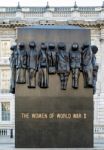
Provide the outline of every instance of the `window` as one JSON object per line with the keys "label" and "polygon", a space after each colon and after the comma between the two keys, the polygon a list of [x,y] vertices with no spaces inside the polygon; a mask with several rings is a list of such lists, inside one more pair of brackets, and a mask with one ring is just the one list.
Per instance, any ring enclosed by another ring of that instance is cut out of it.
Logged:
{"label": "window", "polygon": [[2,40],[1,43],[1,57],[9,57],[10,55],[10,46],[11,44],[9,40]]}
{"label": "window", "polygon": [[5,69],[1,70],[1,92],[4,93],[8,93],[9,92],[10,84],[10,74],[11,74],[9,69]]}
{"label": "window", "polygon": [[10,121],[10,102],[3,102],[1,103],[1,107],[2,113],[1,111],[2,117],[2,121]]}

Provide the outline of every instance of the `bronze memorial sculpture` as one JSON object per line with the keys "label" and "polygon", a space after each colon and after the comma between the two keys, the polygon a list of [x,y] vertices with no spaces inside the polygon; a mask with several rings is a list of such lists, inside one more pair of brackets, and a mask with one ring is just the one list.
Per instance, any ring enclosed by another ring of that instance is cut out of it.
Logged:
{"label": "bronze memorial sculpture", "polygon": [[28,82],[28,88],[35,88],[36,86],[36,75],[38,67],[38,55],[36,49],[36,45],[34,41],[31,41],[29,44],[29,48],[30,48],[28,52],[27,53],[27,62],[28,76],[28,80],[29,84]]}
{"label": "bronze memorial sculpture", "polygon": [[70,53],[69,57],[70,55],[70,64],[72,72],[72,87],[76,89],[78,88],[78,81],[80,72],[81,62],[81,52],[79,51],[79,47],[78,43],[74,43],[72,44],[72,48],[70,52]]}
{"label": "bronze memorial sculpture", "polygon": [[67,86],[68,79],[70,71],[69,57],[69,53],[66,51],[66,47],[64,43],[63,42],[59,42],[61,43],[58,43],[58,47],[57,58],[57,72],[60,78],[61,85],[61,89],[64,90],[66,90]]}
{"label": "bronze memorial sculpture", "polygon": [[11,72],[11,76],[10,89],[10,93],[13,93],[14,95],[15,91],[16,77],[16,66],[17,52],[17,45],[12,45],[10,48],[12,52],[11,54],[10,61]]}
{"label": "bronze memorial sculpture", "polygon": [[49,43],[48,48],[47,54],[48,58],[48,73],[51,74],[55,74],[56,72],[56,53],[55,44],[53,43]]}
{"label": "bronze memorial sculpture", "polygon": [[95,95],[96,89],[96,84],[97,78],[98,66],[96,62],[96,58],[95,54],[97,53],[98,49],[99,48],[95,45],[93,45],[91,46],[92,52],[92,59],[93,73],[93,92]]}
{"label": "bronze memorial sculpture", "polygon": [[15,94],[15,82],[22,84],[26,83],[26,70],[28,70],[28,88],[35,88],[36,86],[36,75],[38,70],[38,84],[40,88],[48,88],[49,84],[48,74],[54,74],[57,72],[60,78],[61,86],[61,90],[66,90],[67,86],[68,78],[70,73],[70,69],[71,69],[72,75],[72,88],[77,89],[79,80],[80,71],[82,71],[84,80],[84,87],[87,88],[93,88],[93,92],[95,93],[96,89],[96,83],[97,77],[98,67],[96,64],[96,58],[95,54],[96,54],[98,50],[97,46],[93,45],[91,47],[88,43],[84,43],[82,47],[82,51],[78,49],[80,48],[79,47],[78,43],[74,42],[71,47],[71,48],[70,52],[66,51],[66,47],[64,43],[63,42],[59,42],[57,46],[58,50],[56,52],[55,43],[52,43],[52,42],[48,44],[48,50],[45,43],[41,43],[41,48],[38,53],[36,49],[36,44],[34,41],[30,41],[32,42],[29,42],[29,50],[27,50],[26,52],[24,43],[22,42],[18,44],[19,48],[17,50],[17,45],[11,46],[12,53],[11,54],[10,60],[11,68],[12,73],[11,78],[10,92]]}
{"label": "bronze memorial sculpture", "polygon": [[25,45],[22,41],[20,44],[19,42],[19,48],[17,50],[17,60],[16,64],[17,74],[16,72],[17,76],[16,79],[16,83],[23,84],[27,83],[26,82],[26,75],[27,61],[27,53],[25,49]]}
{"label": "bronze memorial sculpture", "polygon": [[92,53],[91,46],[87,43],[85,43],[82,47],[82,69],[84,80],[84,87],[87,88],[92,88],[93,86],[93,73],[92,58]]}
{"label": "bronze memorial sculpture", "polygon": [[41,48],[38,55],[38,72],[39,70],[38,75],[38,84],[40,88],[48,88],[48,66],[47,51],[47,47],[45,43],[41,43]]}
{"label": "bronze memorial sculpture", "polygon": [[11,81],[11,85],[10,92],[13,93],[15,92],[15,147],[18,148],[93,148],[93,122],[94,110],[93,112],[94,105],[93,96],[96,92],[96,86],[98,67],[96,60],[96,54],[98,50],[97,46],[93,45],[91,47],[91,37],[90,30],[86,29],[76,26],[66,25],[68,26],[52,25],[36,25],[32,26],[20,27],[17,30],[17,47],[11,47],[12,52],[10,61],[11,63],[11,74],[12,72]]}

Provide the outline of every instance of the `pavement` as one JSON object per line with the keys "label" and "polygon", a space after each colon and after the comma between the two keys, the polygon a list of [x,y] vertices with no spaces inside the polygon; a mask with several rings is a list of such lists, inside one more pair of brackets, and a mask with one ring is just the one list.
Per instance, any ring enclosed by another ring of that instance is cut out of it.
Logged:
{"label": "pavement", "polygon": [[[14,138],[6,137],[0,137],[0,150],[31,150],[31,148],[19,148],[15,148],[15,139]],[[94,142],[94,148],[62,148],[60,149],[67,150],[104,150],[104,139],[95,139]],[[32,148],[33,149],[37,150],[35,149],[39,150],[43,150],[42,148]],[[52,148],[47,148],[47,149],[45,147],[44,150],[46,149],[47,150],[49,150]],[[54,148],[54,150],[58,150],[60,148]]]}

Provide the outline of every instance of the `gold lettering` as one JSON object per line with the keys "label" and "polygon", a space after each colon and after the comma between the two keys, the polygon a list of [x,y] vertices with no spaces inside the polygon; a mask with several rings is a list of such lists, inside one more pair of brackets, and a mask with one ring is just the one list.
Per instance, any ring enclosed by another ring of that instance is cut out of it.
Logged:
{"label": "gold lettering", "polygon": [[49,115],[49,119],[53,119],[55,115],[53,114],[55,113],[50,113]]}
{"label": "gold lettering", "polygon": [[58,113],[57,115],[57,119],[70,119],[71,118],[71,114],[69,112],[68,114],[62,113]]}
{"label": "gold lettering", "polygon": [[23,119],[29,119],[29,113],[21,113],[22,120]]}
{"label": "gold lettering", "polygon": [[30,113],[32,114],[28,113],[20,113],[22,119],[29,119],[31,116],[31,119],[82,119],[80,118],[85,119],[87,118],[87,114],[85,113],[80,114],[82,113],[69,113],[71,112],[67,113],[57,113],[51,112],[53,113]]}
{"label": "gold lettering", "polygon": [[33,119],[47,119],[48,117],[46,113],[32,113],[31,116]]}
{"label": "gold lettering", "polygon": [[85,112],[84,114],[84,119],[88,118],[87,117],[87,114]]}
{"label": "gold lettering", "polygon": [[83,116],[79,113],[75,113],[74,115],[73,113],[73,118],[75,119],[79,119]]}

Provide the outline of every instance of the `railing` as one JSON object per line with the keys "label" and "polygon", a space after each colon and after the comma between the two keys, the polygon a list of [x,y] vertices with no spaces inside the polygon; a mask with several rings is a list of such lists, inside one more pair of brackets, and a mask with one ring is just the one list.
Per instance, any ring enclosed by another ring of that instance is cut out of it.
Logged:
{"label": "railing", "polygon": [[94,130],[94,134],[104,134],[104,127],[95,127]]}
{"label": "railing", "polygon": [[[49,12],[52,14],[52,17],[73,17],[73,12],[74,12],[78,13],[80,18],[86,17],[89,18],[94,18],[96,21],[96,18],[100,17],[99,18],[103,15],[100,13],[103,13],[103,9],[100,10],[102,11],[96,11],[95,8],[89,9],[91,8],[83,8],[83,10],[82,12],[82,8],[78,8],[78,10],[76,10],[73,8],[63,8],[65,7],[61,8],[53,9],[54,10]],[[45,13],[47,12],[46,8],[44,11],[40,10],[44,8],[41,8],[41,9],[37,11],[37,8],[36,10],[31,8],[22,8],[24,9],[28,9],[28,11],[21,11],[20,13],[22,14],[19,16],[23,18],[21,19],[40,17],[40,18],[44,16],[44,12]],[[17,13],[19,13],[15,11],[11,12],[8,11],[8,13],[5,9],[5,12],[1,11],[0,14],[0,18],[6,17],[7,19],[11,19],[9,18],[13,19],[14,18],[15,20],[16,16]],[[59,9],[58,11],[56,10]]]}
{"label": "railing", "polygon": [[12,138],[14,137],[13,130],[14,129],[0,129],[0,137],[3,136],[3,137],[10,136],[8,137]]}
{"label": "railing", "polygon": [[0,136],[7,136],[7,129],[0,129]]}
{"label": "railing", "polygon": [[24,18],[30,18],[39,17],[43,17],[43,13],[35,13],[25,12],[24,14],[23,12]]}

